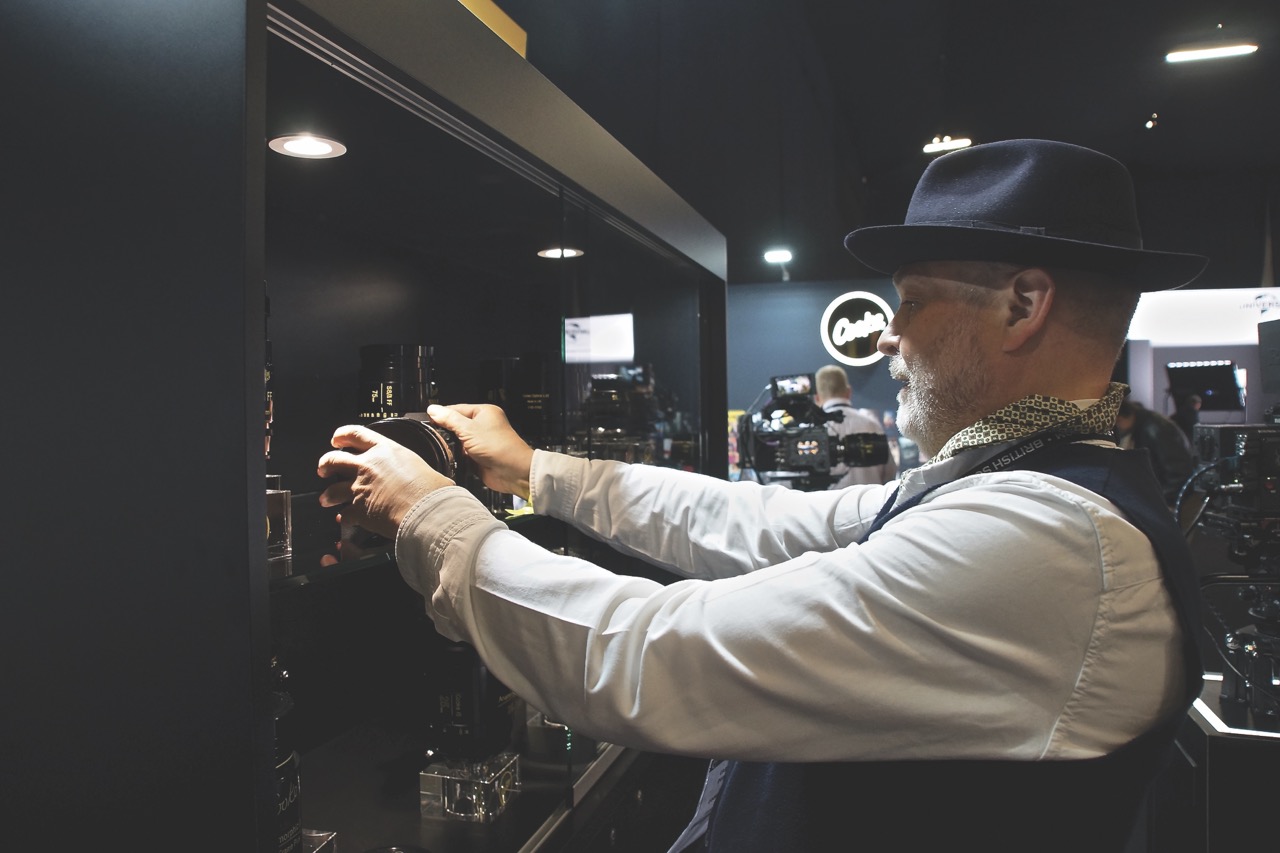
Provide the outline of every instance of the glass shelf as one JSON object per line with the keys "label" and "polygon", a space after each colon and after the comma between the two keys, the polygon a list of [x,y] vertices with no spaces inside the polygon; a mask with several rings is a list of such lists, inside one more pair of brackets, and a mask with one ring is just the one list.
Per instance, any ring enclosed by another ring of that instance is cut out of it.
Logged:
{"label": "glass shelf", "polygon": [[419,846],[435,853],[526,853],[553,848],[567,828],[566,817],[603,780],[626,771],[638,754],[614,745],[601,744],[589,761],[571,765],[556,765],[530,761],[521,755],[521,789],[495,821],[483,824],[421,815],[418,772],[426,765],[421,741],[398,724],[377,721],[354,728],[301,756],[304,827],[335,832],[339,850],[356,852],[394,846],[409,850]]}

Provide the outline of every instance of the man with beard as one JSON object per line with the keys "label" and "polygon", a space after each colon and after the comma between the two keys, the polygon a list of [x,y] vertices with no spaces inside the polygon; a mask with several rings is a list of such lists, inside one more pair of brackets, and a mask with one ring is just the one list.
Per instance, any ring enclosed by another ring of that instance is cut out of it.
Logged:
{"label": "man with beard", "polygon": [[712,759],[701,803],[672,850],[751,851],[899,850],[1120,851],[1200,682],[1194,576],[1185,544],[1140,451],[1117,450],[1110,433],[1125,387],[1109,381],[1140,291],[1182,285],[1201,272],[1205,258],[1142,249],[1129,172],[1111,157],[1076,146],[1041,140],[1010,140],[945,154],[924,171],[903,225],[860,228],[844,244],[865,265],[892,276],[902,305],[878,341],[900,390],[897,426],[931,458],[893,483],[809,493],[647,466],[578,459],[525,446],[493,405],[433,406],[429,415],[456,434],[489,488],[530,499],[534,512],[554,517],[683,578],[664,585],[543,550],[497,521],[483,504],[394,443],[356,425],[338,429],[318,473],[338,479],[320,498],[346,519],[396,539],[397,564],[444,636],[472,643],[495,676],[527,701],[586,736],[640,749]]}

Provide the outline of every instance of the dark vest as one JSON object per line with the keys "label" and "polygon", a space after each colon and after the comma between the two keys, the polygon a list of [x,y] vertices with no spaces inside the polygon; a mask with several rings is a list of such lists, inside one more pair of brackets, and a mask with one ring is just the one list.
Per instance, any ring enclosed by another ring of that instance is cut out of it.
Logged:
{"label": "dark vest", "polygon": [[1144,451],[1117,451],[1085,444],[1058,444],[1027,455],[1015,467],[1050,473],[1081,485],[1111,500],[1153,543],[1182,628],[1186,686],[1183,704],[1141,735],[1108,755],[1092,759],[1048,761],[936,760],[791,764],[731,762],[706,835],[707,849],[716,853],[817,853],[855,850],[859,853],[964,850],[1018,853],[1117,853],[1124,850],[1148,788],[1171,755],[1173,739],[1187,709],[1201,691],[1203,670],[1195,637],[1200,629],[1199,596],[1194,567],[1184,538],[1165,503]]}

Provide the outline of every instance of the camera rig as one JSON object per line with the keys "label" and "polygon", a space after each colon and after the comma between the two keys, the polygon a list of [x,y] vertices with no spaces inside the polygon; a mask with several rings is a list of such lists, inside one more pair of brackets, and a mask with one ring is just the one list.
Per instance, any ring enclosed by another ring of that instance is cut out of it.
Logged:
{"label": "camera rig", "polygon": [[834,437],[825,425],[829,422],[843,420],[843,411],[825,413],[813,400],[814,374],[792,374],[772,378],[757,400],[768,397],[758,409],[754,404],[738,418],[736,427],[740,469],[750,477],[765,482],[787,481],[800,490],[824,490],[839,478],[832,471],[840,466],[858,467],[884,464],[890,458],[887,437],[880,433],[855,433]]}
{"label": "camera rig", "polygon": [[1199,509],[1188,529],[1214,534],[1226,542],[1226,559],[1242,568],[1240,572],[1203,573],[1200,580],[1204,603],[1215,621],[1214,641],[1224,661],[1221,697],[1224,709],[1232,706],[1250,712],[1255,728],[1280,729],[1280,425],[1270,423],[1241,425],[1196,425],[1193,432],[1195,449],[1202,463],[1182,487],[1178,501],[1179,518],[1189,490],[1203,492]]}

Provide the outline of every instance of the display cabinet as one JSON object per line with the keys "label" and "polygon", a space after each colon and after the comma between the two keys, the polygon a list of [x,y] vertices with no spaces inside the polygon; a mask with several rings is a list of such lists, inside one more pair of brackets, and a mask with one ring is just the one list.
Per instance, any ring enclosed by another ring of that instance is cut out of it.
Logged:
{"label": "display cabinet", "polygon": [[[340,157],[310,159],[268,154],[265,166],[265,279],[269,308],[271,439],[267,468],[291,493],[294,553],[271,573],[272,654],[290,672],[291,730],[300,753],[302,824],[361,849],[417,843],[429,849],[518,850],[565,842],[565,817],[599,783],[637,760],[614,745],[594,743],[518,702],[503,715],[500,685],[484,690],[486,674],[471,652],[441,640],[423,614],[423,601],[400,580],[387,542],[357,542],[317,505],[315,463],[336,426],[422,412],[429,402],[492,402],[502,406],[523,438],[537,448],[725,474],[723,380],[702,362],[722,364],[723,282],[716,256],[703,256],[710,269],[659,236],[664,229],[688,250],[711,233],[688,219],[674,228],[665,217],[688,210],[521,59],[464,12],[450,21],[414,4],[386,4],[386,16],[351,15],[348,3],[268,6],[266,128],[268,139],[309,132],[336,139],[347,151]],[[649,570],[466,480],[458,477],[515,529],[548,548],[575,553],[627,573]],[[502,133],[476,116],[494,107]],[[444,704],[450,719],[432,724]]]}
{"label": "display cabinet", "polygon": [[1182,724],[1171,761],[1154,785],[1148,829],[1151,853],[1211,853],[1215,851],[1264,849],[1274,843],[1274,825],[1266,819],[1275,798],[1274,770],[1280,754],[1280,733],[1275,720],[1255,717],[1247,706],[1223,697],[1222,674],[1209,671],[1205,677],[1204,690]]}
{"label": "display cabinet", "polygon": [[[723,416],[723,258],[705,250],[713,231],[488,29],[445,25],[479,23],[456,4],[383,3],[375,16],[341,3],[308,2],[305,6],[271,6],[267,56],[267,136],[325,132],[348,147],[345,156],[314,161],[269,155],[266,165],[266,274],[275,414],[271,469],[293,484],[314,481],[315,447],[324,447],[333,426],[365,414],[361,353],[371,345],[429,347],[431,395],[442,402],[502,401],[530,443],[719,472],[727,470]],[[562,248],[582,255],[546,258],[538,253]],[[483,126],[475,114],[488,111],[501,130]],[[694,257],[662,241],[663,229]]]}
{"label": "display cabinet", "polygon": [[[29,404],[38,443],[14,462],[14,481],[38,487],[20,514],[5,605],[7,718],[0,767],[7,845],[25,849],[68,838],[67,825],[137,850],[276,850],[276,733],[286,729],[297,752],[303,824],[347,837],[344,852],[395,843],[501,850],[559,843],[581,803],[610,800],[601,784],[644,769],[642,757],[602,744],[565,757],[544,746],[518,802],[494,824],[423,823],[389,803],[416,797],[423,704],[454,651],[436,635],[385,549],[336,548],[344,532],[318,505],[315,466],[335,427],[395,411],[396,400],[371,410],[369,392],[379,352],[422,356],[428,397],[443,402],[497,401],[533,445],[726,475],[723,237],[455,0],[152,3],[119,3],[109,14],[17,0],[0,17],[12,88],[13,199],[23,199],[23,221],[9,233],[14,315],[32,319],[13,330],[8,397]],[[620,571],[648,571],[546,520],[512,515],[509,524],[547,547],[579,552]],[[266,147],[278,133],[325,132],[348,148],[338,159],[290,159]],[[290,512],[292,552],[269,564],[268,541],[280,533],[282,496]],[[540,258],[538,249],[580,248],[580,257]],[[384,836],[407,820],[418,839]],[[82,147],[88,128],[100,132],[91,156]],[[493,498],[497,515],[517,508]]]}

